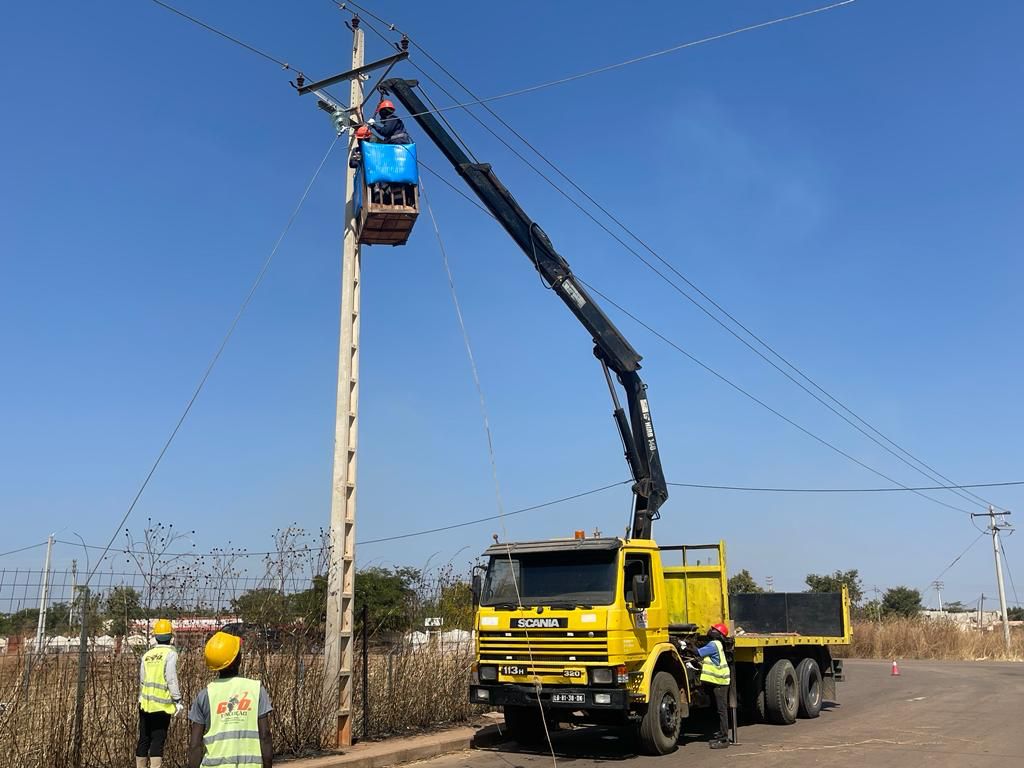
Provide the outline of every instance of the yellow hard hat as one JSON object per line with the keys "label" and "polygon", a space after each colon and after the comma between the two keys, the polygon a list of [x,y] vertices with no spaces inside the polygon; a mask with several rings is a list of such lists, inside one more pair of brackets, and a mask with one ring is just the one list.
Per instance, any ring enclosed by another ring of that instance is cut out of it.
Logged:
{"label": "yellow hard hat", "polygon": [[173,630],[170,620],[166,619],[159,619],[154,623],[153,633],[156,635],[168,635],[172,634]]}
{"label": "yellow hard hat", "polygon": [[231,665],[239,654],[241,646],[241,637],[224,632],[218,631],[206,643],[204,653],[207,666],[211,671],[220,671]]}

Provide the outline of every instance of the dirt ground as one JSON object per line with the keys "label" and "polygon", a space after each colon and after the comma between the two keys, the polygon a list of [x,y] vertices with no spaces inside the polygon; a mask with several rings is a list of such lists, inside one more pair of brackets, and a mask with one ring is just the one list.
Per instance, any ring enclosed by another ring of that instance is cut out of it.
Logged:
{"label": "dirt ground", "polygon": [[[557,763],[578,768],[613,765],[703,768],[710,766],[773,768],[827,765],[831,768],[861,768],[866,765],[890,768],[925,765],[937,768],[1024,765],[1024,663],[907,661],[901,665],[901,677],[891,677],[889,662],[850,660],[846,662],[847,682],[840,685],[840,702],[831,706],[816,720],[801,720],[791,726],[753,725],[739,728],[739,743],[726,750],[709,751],[703,730],[707,722],[690,722],[676,754],[658,758],[635,756],[628,741],[609,729],[591,728],[559,733],[553,739]],[[424,768],[547,768],[553,765],[550,752],[522,751],[513,743],[499,747],[450,755],[418,764]]]}

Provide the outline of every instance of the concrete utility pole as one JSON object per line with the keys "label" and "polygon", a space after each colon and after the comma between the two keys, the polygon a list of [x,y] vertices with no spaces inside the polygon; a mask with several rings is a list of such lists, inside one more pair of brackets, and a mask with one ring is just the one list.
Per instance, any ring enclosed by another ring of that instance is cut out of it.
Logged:
{"label": "concrete utility pole", "polygon": [[[341,317],[331,515],[331,556],[328,580],[327,621],[325,648],[325,700],[336,709],[335,746],[350,746],[352,742],[353,675],[356,484],[358,421],[360,312],[360,248],[357,238],[354,198],[356,178],[355,171],[346,164],[346,200],[341,289]],[[361,68],[364,62],[363,33],[357,19],[353,19],[352,70]],[[350,79],[350,104],[354,109],[364,101],[361,77],[357,74]],[[349,131],[349,146],[354,140]]]}
{"label": "concrete utility pole", "polygon": [[1000,547],[998,535],[1001,527],[1009,527],[1008,522],[1001,526],[996,523],[997,517],[1005,517],[1010,515],[1010,511],[996,512],[990,504],[988,514],[972,513],[972,518],[985,516],[989,517],[989,527],[992,535],[999,601],[1003,627],[1004,640],[1006,648],[1010,649],[1010,635],[1008,615],[1002,570]]}
{"label": "concrete utility pole", "polygon": [[944,587],[944,582],[940,581],[933,581],[932,585],[935,589],[937,593],[938,605],[938,610],[940,614],[943,612],[943,607],[941,595],[941,592]]}
{"label": "concrete utility pole", "polygon": [[35,643],[35,653],[42,653],[44,640],[49,586],[49,578],[52,550],[54,542],[54,535],[52,534],[48,537],[44,569],[42,576],[40,599],[40,605],[38,614],[36,638]]}

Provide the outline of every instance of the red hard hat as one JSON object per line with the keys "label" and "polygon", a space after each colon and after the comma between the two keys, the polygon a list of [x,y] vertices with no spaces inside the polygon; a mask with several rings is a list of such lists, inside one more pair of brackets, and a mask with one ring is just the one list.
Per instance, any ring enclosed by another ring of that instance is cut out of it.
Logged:
{"label": "red hard hat", "polygon": [[355,138],[358,140],[362,140],[369,139],[372,135],[372,134],[368,126],[362,125],[356,129],[355,134]]}
{"label": "red hard hat", "polygon": [[724,637],[728,637],[729,633],[728,627],[722,623],[715,623],[711,628],[716,630],[721,633]]}
{"label": "red hard hat", "polygon": [[378,113],[384,109],[389,109],[393,111],[396,109],[392,101],[385,99],[378,104],[374,114]]}

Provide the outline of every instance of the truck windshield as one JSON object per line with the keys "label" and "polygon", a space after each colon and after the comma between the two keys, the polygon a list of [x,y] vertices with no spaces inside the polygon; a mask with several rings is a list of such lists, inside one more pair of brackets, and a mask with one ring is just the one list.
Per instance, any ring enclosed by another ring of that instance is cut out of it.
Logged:
{"label": "truck windshield", "polygon": [[526,606],[549,605],[608,605],[614,601],[616,582],[616,551],[579,551],[518,554],[492,556],[488,568],[480,603],[486,606],[507,605],[512,608],[520,604]]}

